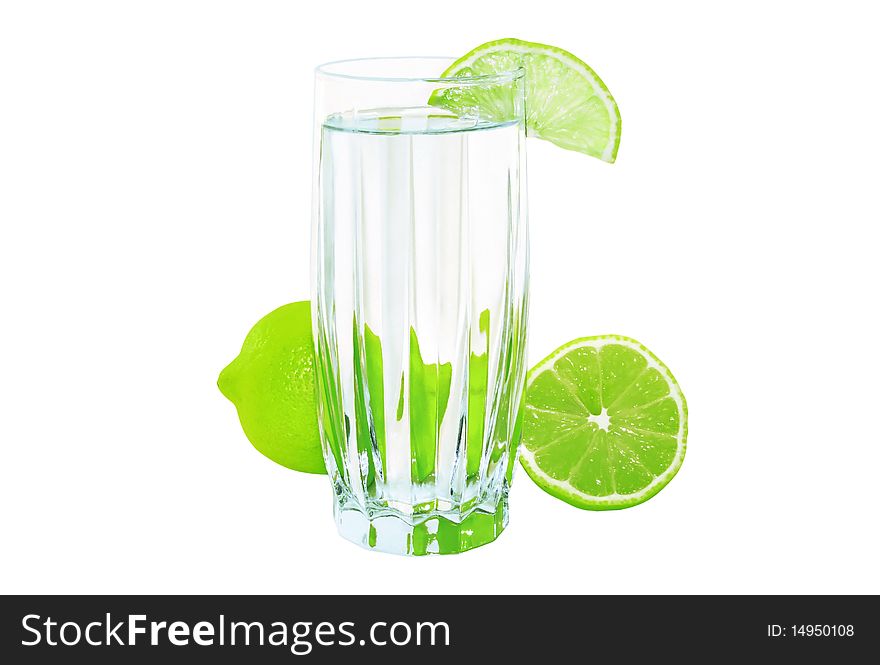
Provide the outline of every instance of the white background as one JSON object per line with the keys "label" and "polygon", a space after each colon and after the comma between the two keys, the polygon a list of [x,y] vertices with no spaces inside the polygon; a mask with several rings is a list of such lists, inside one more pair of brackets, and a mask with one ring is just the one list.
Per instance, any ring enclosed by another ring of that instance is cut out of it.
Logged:
{"label": "white background", "polygon": [[[864,2],[753,2],[478,2],[455,7],[435,3],[153,2],[3,2],[0,12],[0,592],[428,593],[436,592],[679,593],[880,592],[877,563],[880,462],[878,323],[878,158],[880,154],[877,21]],[[533,140],[529,145],[532,263],[531,363],[575,336],[616,332],[640,339],[673,368],[691,408],[689,449],[681,472],[663,492],[641,507],[606,514],[580,511],[545,495],[520,471],[513,487],[510,528],[496,543],[461,556],[412,560],[362,551],[335,535],[328,479],[289,472],[254,451],[214,382],[255,320],[285,302],[308,298],[312,67],[326,60],[371,55],[460,55],[481,42],[509,35],[549,43],[575,51],[601,74],[621,106],[624,132],[617,165],[612,166]]]}

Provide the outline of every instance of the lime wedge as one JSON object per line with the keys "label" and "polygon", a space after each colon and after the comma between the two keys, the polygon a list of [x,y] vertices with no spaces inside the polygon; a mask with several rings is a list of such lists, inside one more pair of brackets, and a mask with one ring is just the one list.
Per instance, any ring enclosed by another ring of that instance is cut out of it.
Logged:
{"label": "lime wedge", "polygon": [[672,374],[660,360],[639,342],[625,337],[611,335],[578,339],[561,347],[530,370],[527,380],[521,461],[529,476],[545,491],[577,507],[593,510],[621,509],[643,503],[664,488],[682,465],[686,449],[687,408],[684,396]]}
{"label": "lime wedge", "polygon": [[[526,128],[528,135],[547,140],[563,148],[581,152],[611,163],[616,159],[621,133],[620,112],[610,92],[596,73],[580,59],[561,48],[515,39],[502,39],[481,45],[453,63],[444,73],[444,77],[478,76],[514,70],[520,67],[525,69]],[[428,103],[459,113],[468,111],[468,107],[476,105],[488,109],[501,105],[490,99],[474,100],[480,96],[491,96],[494,90],[473,88],[467,91],[453,88],[435,91]]]}

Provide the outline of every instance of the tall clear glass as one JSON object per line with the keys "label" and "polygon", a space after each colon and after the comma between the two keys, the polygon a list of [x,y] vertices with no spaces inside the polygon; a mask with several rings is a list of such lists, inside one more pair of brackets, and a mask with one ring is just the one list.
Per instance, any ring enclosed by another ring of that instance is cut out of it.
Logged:
{"label": "tall clear glass", "polygon": [[316,121],[312,307],[320,427],[326,465],[333,486],[335,519],[342,536],[369,549],[412,555],[461,552],[493,541],[508,522],[508,495],[521,434],[527,313],[528,260],[523,79],[522,69],[484,76],[441,78],[451,58],[379,58],[330,63],[316,68]]}

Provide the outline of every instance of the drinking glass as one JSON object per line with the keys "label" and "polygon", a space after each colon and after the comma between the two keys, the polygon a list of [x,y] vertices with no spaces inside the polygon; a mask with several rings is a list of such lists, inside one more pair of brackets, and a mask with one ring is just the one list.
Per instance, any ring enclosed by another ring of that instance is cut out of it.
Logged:
{"label": "drinking glass", "polygon": [[450,78],[441,77],[452,58],[379,58],[333,62],[316,68],[315,143],[312,247],[312,309],[319,427],[327,470],[333,487],[335,519],[341,536],[370,549],[409,555],[461,552],[493,541],[508,523],[508,495],[521,435],[524,387],[528,273],[523,70]]}

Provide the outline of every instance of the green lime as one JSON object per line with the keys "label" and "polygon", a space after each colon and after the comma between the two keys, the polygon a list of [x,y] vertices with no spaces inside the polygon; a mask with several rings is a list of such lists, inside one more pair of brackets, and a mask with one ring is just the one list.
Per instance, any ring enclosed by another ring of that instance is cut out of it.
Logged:
{"label": "green lime", "polygon": [[[620,141],[621,121],[617,105],[607,87],[591,68],[571,53],[556,47],[514,39],[502,39],[483,44],[457,60],[444,72],[443,77],[479,76],[514,70],[520,67],[525,69],[526,126],[528,135],[548,140],[560,147],[584,153],[608,162],[615,162]],[[429,102],[432,106],[443,107],[460,114],[468,114],[468,109],[478,108],[491,118],[493,109],[498,109],[498,117],[510,117],[500,97],[510,93],[499,87],[454,87],[435,91]]]}
{"label": "green lime", "polygon": [[291,469],[312,473],[325,473],[317,422],[310,306],[308,300],[285,305],[271,312],[257,322],[246,336],[240,353],[221,373],[218,380],[218,388],[236,407],[243,430],[255,448],[272,460]]}
{"label": "green lime", "polygon": [[625,337],[610,335],[578,339],[561,347],[530,370],[527,380],[521,461],[528,474],[545,491],[577,507],[593,510],[619,509],[637,505],[657,494],[676,474],[685,457],[687,428],[687,405],[680,387],[667,367],[639,342]]}

